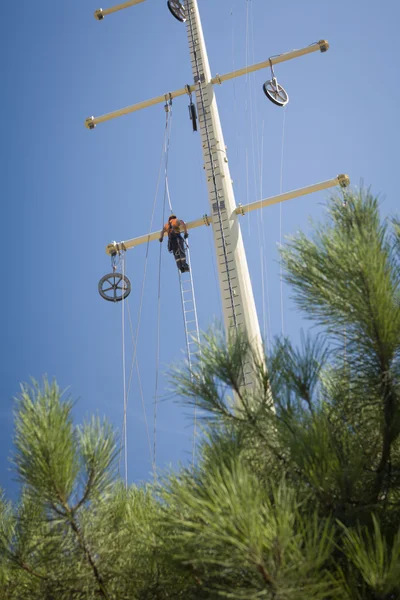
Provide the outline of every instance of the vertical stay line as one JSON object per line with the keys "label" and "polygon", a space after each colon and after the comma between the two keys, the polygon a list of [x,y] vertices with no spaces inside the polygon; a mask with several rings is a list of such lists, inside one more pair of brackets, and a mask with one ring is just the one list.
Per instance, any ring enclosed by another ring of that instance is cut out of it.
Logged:
{"label": "vertical stay line", "polygon": [[[162,256],[162,246],[160,243],[159,251],[158,282],[157,315],[157,341],[156,348],[155,379],[154,404],[153,415],[153,470],[154,482],[156,482],[157,474],[156,468],[157,460],[157,419],[158,397],[159,372],[160,352],[160,335],[161,313],[161,278]],[[172,102],[165,104],[166,118],[164,144],[164,189],[162,215],[162,225],[165,221],[166,205],[167,199],[170,209],[172,213],[172,207],[170,199],[168,183],[168,167],[169,155],[170,139],[172,123]]]}
{"label": "vertical stay line", "polygon": [[[123,381],[123,425],[124,447],[124,467],[125,485],[125,489],[129,488],[128,487],[128,465],[127,442],[127,404],[126,381],[126,372],[125,349],[125,297],[122,300],[122,311],[121,309],[122,317],[122,359]],[[123,282],[125,275],[125,252],[122,255],[122,268]]]}
{"label": "vertical stay line", "polygon": [[[283,116],[282,134],[281,151],[281,157],[280,180],[280,195],[283,191],[283,169],[284,147],[285,126],[286,116],[286,107],[285,105]],[[280,258],[280,300],[281,322],[281,329],[282,337],[284,334],[284,316],[283,293],[283,279],[282,262]],[[280,235],[279,242],[281,248],[282,246],[282,203],[280,203],[279,220],[279,229]]]}

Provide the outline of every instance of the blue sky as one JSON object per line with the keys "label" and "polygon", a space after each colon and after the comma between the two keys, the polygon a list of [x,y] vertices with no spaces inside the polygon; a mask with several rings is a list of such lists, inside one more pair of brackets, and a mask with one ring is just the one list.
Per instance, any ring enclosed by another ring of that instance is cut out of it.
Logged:
{"label": "blue sky", "polygon": [[[111,267],[103,248],[111,241],[128,239],[148,232],[156,185],[165,118],[162,104],[87,130],[83,126],[86,116],[97,115],[179,88],[192,81],[185,27],[172,18],[164,0],[150,0],[97,22],[92,15],[99,6],[88,0],[59,3],[8,2],[3,8],[1,117],[3,288],[1,297],[0,484],[13,494],[16,489],[8,458],[12,450],[13,400],[21,382],[47,374],[76,399],[75,416],[77,421],[94,412],[106,416],[120,429],[122,420],[121,306],[105,302],[97,293],[97,282]],[[263,0],[198,1],[213,74],[222,73],[322,39],[329,39],[331,49],[325,54],[316,53],[278,66],[275,73],[290,95],[290,103],[283,111],[264,98],[261,84],[270,77],[268,70],[218,86],[217,96],[237,202],[251,202],[280,192],[281,179],[284,192],[347,173],[356,185],[361,179],[382,197],[382,213],[389,216],[398,210],[396,179],[399,92],[396,38],[400,13],[399,4],[391,0],[381,5],[352,0],[267,3]],[[178,283],[173,260],[163,245],[162,261],[160,402],[157,415],[157,464],[160,469],[190,460],[192,426],[189,410],[174,402],[164,375],[169,365],[183,360],[184,337]],[[208,211],[199,135],[192,132],[185,97],[174,100],[169,170],[169,181],[174,212],[188,221]],[[280,334],[282,321],[277,245],[280,235],[280,208],[276,206],[264,210],[263,221],[266,242],[266,307],[263,311],[258,228],[261,222],[255,212],[241,222],[261,328],[266,314],[268,335]],[[138,356],[151,439],[153,435],[153,410],[157,327],[158,244],[150,246]],[[220,315],[219,295],[214,276],[211,232],[204,228],[194,231],[190,238],[200,328],[205,329]],[[138,385],[134,376],[128,406],[129,481],[141,482],[151,477],[150,454]],[[282,205],[282,235],[309,228],[309,218],[321,219],[327,194],[323,192]],[[133,284],[128,304],[136,327],[145,255],[145,246],[127,252],[126,271]],[[283,286],[284,331],[296,339],[303,322],[290,300],[290,290]],[[155,230],[162,227],[162,192],[156,207]],[[133,350],[127,326],[127,372]],[[262,183],[258,168],[263,147]],[[282,133],[285,109],[285,129],[282,161]]]}

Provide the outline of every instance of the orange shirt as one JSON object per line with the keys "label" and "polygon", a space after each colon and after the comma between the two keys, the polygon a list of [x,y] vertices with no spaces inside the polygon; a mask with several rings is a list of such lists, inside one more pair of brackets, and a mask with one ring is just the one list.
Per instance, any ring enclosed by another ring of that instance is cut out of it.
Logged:
{"label": "orange shirt", "polygon": [[174,218],[167,222],[164,227],[164,230],[169,236],[171,233],[180,234],[181,230],[180,228],[182,221],[176,218]]}

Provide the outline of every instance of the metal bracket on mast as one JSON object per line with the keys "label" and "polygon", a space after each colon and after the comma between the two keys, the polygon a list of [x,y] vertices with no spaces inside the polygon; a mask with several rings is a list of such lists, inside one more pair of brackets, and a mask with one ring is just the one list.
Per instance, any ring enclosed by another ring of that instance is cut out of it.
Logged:
{"label": "metal bracket on mast", "polygon": [[166,93],[165,96],[165,106],[164,104],[165,112],[167,113],[171,110],[172,104],[172,97],[171,93]]}
{"label": "metal bracket on mast", "polygon": [[349,176],[345,174],[342,174],[337,177],[339,185],[343,188],[345,188],[349,186],[350,184],[350,180]]}

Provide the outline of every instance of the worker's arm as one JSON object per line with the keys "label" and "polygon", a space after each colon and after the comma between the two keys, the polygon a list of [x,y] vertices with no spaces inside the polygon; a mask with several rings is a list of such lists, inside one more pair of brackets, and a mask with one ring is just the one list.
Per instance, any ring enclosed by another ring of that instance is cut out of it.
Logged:
{"label": "worker's arm", "polygon": [[159,241],[162,242],[163,242],[164,235],[165,229],[165,225],[160,232],[160,234]]}
{"label": "worker's arm", "polygon": [[188,231],[186,223],[182,220],[180,220],[180,225],[182,225],[184,230],[184,237],[187,238],[189,234],[188,235]]}

